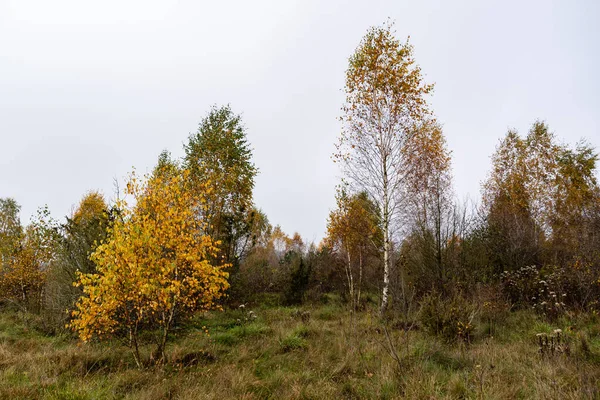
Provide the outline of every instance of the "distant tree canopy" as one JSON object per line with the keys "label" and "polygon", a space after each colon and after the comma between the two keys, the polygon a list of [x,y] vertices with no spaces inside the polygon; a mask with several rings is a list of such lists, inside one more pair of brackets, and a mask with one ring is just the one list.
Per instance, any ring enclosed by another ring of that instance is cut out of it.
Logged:
{"label": "distant tree canopy", "polygon": [[546,262],[563,262],[577,254],[581,254],[581,239],[589,235],[589,224],[598,204],[598,187],[595,176],[597,155],[591,147],[582,141],[574,150],[565,145],[559,145],[546,124],[538,121],[534,123],[526,138],[521,138],[516,131],[509,131],[492,157],[492,171],[483,186],[483,205],[490,237],[490,256],[497,271]]}
{"label": "distant tree canopy", "polygon": [[18,215],[19,207],[14,200],[9,199],[1,201],[3,207],[0,226],[2,238],[2,265],[0,265],[0,299],[7,300],[27,311],[39,311],[43,304],[43,296],[47,274],[56,256],[56,241],[58,237],[58,230],[55,222],[51,219],[47,208],[40,209],[30,225],[23,230],[20,226]]}

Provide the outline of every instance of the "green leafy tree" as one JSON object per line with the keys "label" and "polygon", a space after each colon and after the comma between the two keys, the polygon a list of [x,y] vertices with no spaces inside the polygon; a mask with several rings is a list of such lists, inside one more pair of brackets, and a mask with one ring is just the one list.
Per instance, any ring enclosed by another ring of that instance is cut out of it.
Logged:
{"label": "green leafy tree", "polygon": [[213,107],[200,124],[197,133],[191,135],[185,149],[184,165],[190,172],[190,177],[195,187],[202,191],[206,186],[210,189],[206,195],[208,208],[207,213],[210,217],[208,232],[214,239],[220,242],[220,256],[227,262],[232,263],[236,271],[241,256],[245,253],[250,242],[254,215],[252,193],[257,170],[252,161],[252,151],[246,137],[246,130],[239,115],[234,114],[229,106]]}

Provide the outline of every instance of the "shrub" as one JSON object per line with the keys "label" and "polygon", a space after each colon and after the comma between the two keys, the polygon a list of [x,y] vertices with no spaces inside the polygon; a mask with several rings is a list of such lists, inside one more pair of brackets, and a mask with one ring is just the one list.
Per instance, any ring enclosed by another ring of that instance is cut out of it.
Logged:
{"label": "shrub", "polygon": [[498,286],[491,285],[482,287],[477,290],[477,302],[479,306],[479,319],[482,323],[482,333],[492,336],[496,334],[497,327],[503,323],[508,317],[510,310],[510,306],[507,302]]}
{"label": "shrub", "polygon": [[531,305],[535,300],[539,290],[538,285],[540,278],[539,269],[535,266],[526,266],[513,271],[504,271],[500,276],[502,284],[502,291],[513,305],[519,308],[525,308]]}
{"label": "shrub", "polygon": [[[543,278],[547,281],[550,290],[554,292],[557,296],[558,302],[564,307],[568,307],[572,309],[587,310],[593,310],[597,308],[597,299],[600,298],[600,282],[598,279],[598,271],[591,265],[577,259],[561,267],[556,267],[548,268]],[[557,300],[552,296],[548,300],[554,299],[553,305]]]}
{"label": "shrub", "polygon": [[518,308],[532,307],[538,313],[553,321],[564,314],[567,308],[576,309],[593,309],[595,305],[594,300],[597,296],[598,286],[591,268],[576,261],[566,266],[554,266],[541,269],[532,266],[524,267],[512,272],[505,271],[501,276],[503,292],[511,303]]}
{"label": "shrub", "polygon": [[424,297],[421,303],[421,307],[418,318],[421,325],[432,334],[440,336],[449,341],[461,341],[469,343],[474,329],[473,320],[475,315],[475,311],[472,304],[459,294],[446,298],[435,292],[433,292]]}

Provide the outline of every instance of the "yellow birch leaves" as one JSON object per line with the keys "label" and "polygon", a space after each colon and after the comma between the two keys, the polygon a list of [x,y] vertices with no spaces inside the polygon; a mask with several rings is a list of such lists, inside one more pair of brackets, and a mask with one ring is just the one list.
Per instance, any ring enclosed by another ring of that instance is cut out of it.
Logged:
{"label": "yellow birch leaves", "polygon": [[83,287],[84,295],[78,302],[71,325],[85,342],[95,336],[129,336],[146,327],[150,329],[170,327],[174,315],[181,316],[190,311],[213,308],[228,286],[228,275],[223,265],[217,266],[208,262],[217,251],[217,244],[206,233],[205,209],[206,205],[205,197],[199,196],[197,189],[193,194],[189,187],[189,173],[185,170],[178,173],[157,173],[146,181],[138,179],[133,173],[126,187],[126,194],[134,198],[136,204],[131,206],[124,200],[120,200],[117,205],[121,213],[111,228],[106,242],[98,247],[91,257],[97,266],[97,274],[82,274],[76,284]]}

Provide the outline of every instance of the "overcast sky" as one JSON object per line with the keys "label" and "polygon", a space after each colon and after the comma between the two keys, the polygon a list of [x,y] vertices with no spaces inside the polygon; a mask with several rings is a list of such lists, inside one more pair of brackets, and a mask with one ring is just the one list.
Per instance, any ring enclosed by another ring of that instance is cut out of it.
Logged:
{"label": "overcast sky", "polygon": [[0,0],[0,197],[14,197],[22,206],[22,220],[25,224],[38,207],[47,204],[56,219],[68,214],[86,191],[98,189],[111,199],[114,178],[121,180],[133,167],[142,172],[150,171],[163,148],[177,157],[184,155],[182,146],[212,105],[230,103],[234,111],[242,114],[260,173],[256,181],[255,203],[289,234],[297,231],[309,241],[322,238],[328,213],[334,204],[334,188],[340,175],[330,158],[340,129],[339,118],[346,62],[369,27],[394,19],[399,39],[410,38],[427,81],[437,84],[430,102],[442,125],[452,153],[457,197],[478,200],[480,184],[490,167],[490,155],[509,127],[525,133],[536,119],[544,119],[560,139],[571,144],[583,137],[600,147],[600,38],[598,1],[312,1],[256,1]]}

